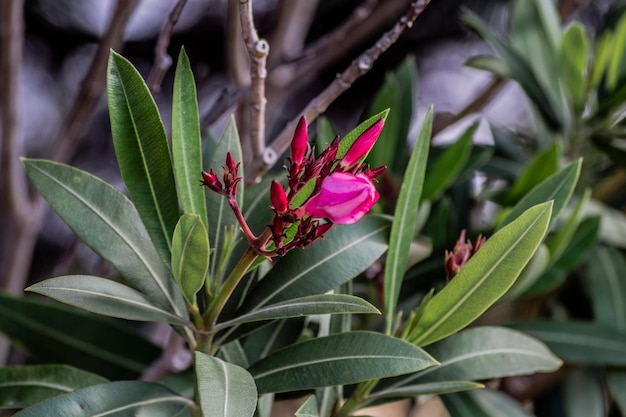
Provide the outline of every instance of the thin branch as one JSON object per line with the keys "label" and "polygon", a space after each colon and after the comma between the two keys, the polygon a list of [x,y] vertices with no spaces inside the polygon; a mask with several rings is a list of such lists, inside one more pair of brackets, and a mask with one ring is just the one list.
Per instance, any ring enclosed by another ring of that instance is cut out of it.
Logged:
{"label": "thin branch", "polygon": [[169,14],[160,33],[154,50],[155,56],[154,64],[148,78],[148,84],[150,91],[154,94],[159,92],[162,80],[167,71],[172,66],[172,57],[166,52],[169,45],[174,28],[181,14],[183,9],[188,0],[179,0]]}
{"label": "thin branch", "polygon": [[412,3],[404,16],[370,48],[353,61],[331,84],[309,103],[301,113],[296,118],[289,122],[263,154],[263,158],[255,160],[250,172],[249,181],[257,182],[261,175],[275,164],[279,156],[287,150],[297,122],[302,115],[306,117],[309,123],[314,120],[327,109],[329,105],[351,86],[355,81],[370,70],[375,62],[391,45],[395,43],[404,32],[411,27],[416,18],[423,12],[431,0],[417,0]]}
{"label": "thin branch", "polygon": [[82,83],[81,88],[65,121],[56,138],[56,148],[53,153],[52,159],[60,161],[69,159],[76,148],[78,140],[85,129],[89,118],[100,98],[105,85],[107,63],[110,50],[118,48],[122,45],[124,30],[133,11],[139,2],[138,0],[118,0],[105,35],[101,40],[91,65]]}
{"label": "thin branch", "polygon": [[265,82],[267,75],[266,63],[269,52],[269,45],[264,39],[260,39],[254,24],[251,0],[240,0],[240,8],[239,8],[243,39],[246,45],[250,61],[250,68],[251,84],[249,100],[250,108],[250,137],[254,159],[258,159],[263,154],[265,147],[265,109],[266,105],[265,88]]}

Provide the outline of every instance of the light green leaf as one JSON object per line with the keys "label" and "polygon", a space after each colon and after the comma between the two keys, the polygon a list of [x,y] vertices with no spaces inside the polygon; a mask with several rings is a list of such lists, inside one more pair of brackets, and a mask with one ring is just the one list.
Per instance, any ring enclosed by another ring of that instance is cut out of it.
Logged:
{"label": "light green leaf", "polygon": [[349,295],[335,294],[322,294],[296,298],[263,307],[251,313],[241,315],[231,320],[217,324],[215,330],[249,322],[260,321],[320,314],[341,314],[358,313],[381,314],[378,310],[368,302],[358,297]]}
{"label": "light green leaf", "polygon": [[615,402],[618,406],[621,411],[622,415],[626,415],[626,371],[622,370],[609,370],[607,373],[607,380],[608,386]]}
{"label": "light green leaf", "polygon": [[597,88],[603,78],[613,52],[613,37],[611,33],[607,32],[601,34],[597,40],[594,49],[594,54],[592,62],[592,67],[590,81],[590,88]]}
{"label": "light green leaf", "polygon": [[0,409],[19,409],[27,407],[52,397],[70,392],[85,387],[105,383],[106,379],[98,375],[65,365],[23,365],[21,366],[7,366],[0,368]]}
{"label": "light green leaf", "polygon": [[199,215],[202,219],[206,219],[207,215],[204,191],[199,185],[202,167],[202,151],[198,104],[195,83],[188,58],[183,47],[179,55],[174,84],[172,102],[172,150],[176,182],[180,197],[183,213],[193,213]]}
{"label": "light green leaf", "polygon": [[577,114],[580,114],[584,109],[586,99],[587,83],[587,68],[589,48],[589,41],[586,35],[584,26],[579,22],[573,22],[565,31],[561,48],[559,60],[561,77],[569,97]]}
{"label": "light green leaf", "polygon": [[622,81],[626,67],[626,61],[624,58],[623,53],[626,49],[626,17],[622,16],[617,23],[613,37],[612,44],[612,52],[609,59],[605,80],[606,84],[606,89],[609,91],[613,91],[619,84]]}
{"label": "light green leaf", "polygon": [[118,381],[84,388],[65,395],[58,396],[37,404],[18,413],[14,417],[69,417],[141,416],[160,417],[172,417],[193,406],[193,401],[177,395],[162,385],[158,384],[135,381]]}
{"label": "light green leaf", "polygon": [[454,181],[465,165],[468,161],[471,153],[473,136],[479,124],[473,123],[456,142],[445,149],[428,170],[428,174],[424,181],[422,193],[422,199],[433,201],[439,197]]}
{"label": "light green leaf", "polygon": [[381,119],[386,119],[389,113],[389,109],[387,109],[369,118],[361,123],[354,129],[347,134],[341,139],[336,157],[338,159],[343,158],[348,151],[352,145],[361,134],[374,124]]}
{"label": "light green leaf", "polygon": [[293,250],[280,260],[251,292],[249,298],[244,304],[243,311],[250,312],[269,304],[305,296],[325,293],[361,273],[381,256],[387,250],[386,235],[389,224],[387,220],[374,216],[366,216],[355,225],[335,226],[326,234],[324,239],[315,242],[304,250]]}
{"label": "light green leaf", "polygon": [[250,374],[243,368],[196,351],[195,356],[195,367],[197,378],[197,390],[203,415],[207,417],[250,417],[254,415],[257,403],[257,391],[254,380]]}
{"label": "light green leaf", "polygon": [[478,55],[470,57],[464,64],[469,67],[486,71],[490,72],[497,76],[501,78],[511,78],[512,75],[506,62],[502,59],[492,55]]}
{"label": "light green leaf", "polygon": [[154,100],[141,76],[131,63],[120,55],[112,51],[109,57],[107,77],[107,94],[113,140],[117,159],[124,182],[142,220],[163,262],[168,266],[170,261],[171,239],[179,214],[179,207],[169,148],[164,127]]}
{"label": "light green leaf", "polygon": [[398,198],[391,229],[389,248],[387,259],[385,266],[384,294],[385,298],[384,302],[386,315],[385,319],[386,325],[386,333],[390,335],[393,330],[392,325],[394,319],[397,302],[409,255],[410,246],[414,236],[415,225],[417,218],[426,169],[431,136],[433,112],[431,106],[425,118],[405,173]]}
{"label": "light green leaf", "polygon": [[84,171],[62,164],[50,161],[30,159],[23,160],[27,174],[44,198],[61,218],[76,234],[79,238],[104,259],[110,262],[125,279],[155,304],[185,319],[187,315],[182,296],[171,276],[161,261],[145,230],[135,207],[125,196],[111,185]]}
{"label": "light green leaf", "polygon": [[533,417],[533,415],[525,410],[519,403],[500,391],[489,389],[483,389],[462,393],[448,394],[441,397],[451,417],[520,417]]}
{"label": "light green leaf", "polygon": [[207,231],[201,217],[196,214],[184,214],[180,219],[176,227],[173,238],[172,257],[172,264],[173,274],[187,301],[191,305],[196,305],[195,296],[204,284],[209,265],[210,250]]}
{"label": "light green leaf", "polygon": [[315,395],[310,395],[302,405],[298,409],[295,414],[296,417],[320,417],[317,400]]}
{"label": "light green leaf", "polygon": [[107,316],[131,320],[180,324],[184,325],[187,321],[182,318],[174,315],[152,303],[139,292],[123,284],[107,279],[95,276],[81,275],[71,275],[69,276],[62,276],[45,280],[28,287],[25,291],[31,291],[70,305],[95,313]]}
{"label": "light green leaf", "polygon": [[552,217],[550,221],[550,228],[552,226],[561,212],[566,206],[572,194],[579,177],[582,165],[582,158],[571,164],[556,173],[551,175],[533,188],[513,207],[499,225],[498,228],[505,226],[529,208],[544,201],[554,200],[552,212]]}
{"label": "light green leaf", "polygon": [[605,394],[603,385],[595,371],[588,368],[584,368],[576,370],[565,379],[563,388],[565,412],[567,417],[605,417],[609,411],[605,409]]}
{"label": "light green leaf", "polygon": [[489,239],[442,291],[435,295],[413,333],[411,339],[413,343],[423,346],[441,339],[468,325],[501,297],[511,286],[530,259],[546,234],[551,212],[552,203],[548,202],[530,208],[517,219],[503,228]]}
{"label": "light green leaf", "polygon": [[369,399],[374,401],[385,398],[401,398],[399,399],[411,398],[423,395],[436,395],[452,393],[483,388],[485,388],[483,384],[472,381],[452,380],[453,381],[431,382],[421,383],[409,385],[377,392],[369,396]]}
{"label": "light green leaf", "polygon": [[350,384],[372,379],[382,378],[417,371],[436,364],[436,361],[420,349],[399,339],[372,332],[348,332],[304,341],[280,350],[253,365],[249,370],[255,378],[259,392],[278,392],[295,391],[325,386]]}
{"label": "light green leaf", "polygon": [[134,328],[122,322],[69,308],[57,303],[44,302],[38,299],[15,297],[0,293],[0,332],[4,333],[8,338],[38,359],[50,363],[64,363],[102,375],[110,379],[130,379],[138,377],[150,364],[160,356],[162,350],[142,337]]}
{"label": "light green leaf", "polygon": [[573,363],[589,365],[607,365],[626,366],[626,334],[602,327],[594,323],[571,321],[562,322],[554,321],[534,321],[514,324],[512,327],[536,337],[547,345],[553,352],[567,363]]}
{"label": "light green leaf", "polygon": [[604,327],[610,328],[626,334],[626,280],[624,274],[626,270],[626,261],[622,253],[616,249],[611,247],[597,246],[592,253],[593,261],[588,263],[586,276],[587,286],[591,298],[595,321]]}
{"label": "light green leaf", "polygon": [[542,278],[550,263],[550,254],[546,245],[542,243],[537,250],[518,278],[509,290],[500,300],[500,302],[505,302],[516,298],[522,295],[535,285],[540,278]]}
{"label": "light green leaf", "polygon": [[303,205],[306,201],[312,194],[315,188],[318,178],[314,177],[305,184],[294,196],[290,204],[290,209],[295,209]]}

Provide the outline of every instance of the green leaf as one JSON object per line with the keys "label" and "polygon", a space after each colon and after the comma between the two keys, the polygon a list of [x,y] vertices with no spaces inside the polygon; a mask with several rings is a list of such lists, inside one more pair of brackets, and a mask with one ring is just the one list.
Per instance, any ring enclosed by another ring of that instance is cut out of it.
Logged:
{"label": "green leaf", "polygon": [[193,406],[193,401],[177,395],[160,384],[132,381],[120,381],[88,387],[44,401],[22,411],[14,416],[21,417],[78,417],[133,416],[168,417],[175,416]]}
{"label": "green leaf", "polygon": [[314,177],[305,184],[294,196],[290,204],[290,209],[295,209],[303,205],[309,198],[312,194],[315,188],[318,178]]}
{"label": "green leaf", "polygon": [[349,332],[308,340],[285,348],[254,364],[249,370],[255,379],[260,393],[294,391],[334,385],[342,385],[418,371],[438,363],[421,349],[399,339],[372,332]]}
{"label": "green leaf", "polygon": [[622,370],[609,370],[607,373],[607,380],[608,386],[615,402],[618,406],[621,411],[622,415],[626,415],[626,371]]}
{"label": "green leaf", "polygon": [[399,142],[406,148],[406,137],[400,137],[400,128],[399,111],[395,111],[400,108],[400,95],[401,87],[397,79],[393,73],[387,73],[382,86],[378,89],[368,110],[368,118],[388,109],[393,109],[387,116],[385,120],[385,125],[377,141],[378,145],[373,147],[366,158],[366,162],[372,167],[387,166],[396,173],[394,155]]}
{"label": "green leaf", "polygon": [[107,77],[107,94],[113,140],[117,159],[124,182],[150,237],[154,243],[163,262],[169,266],[172,234],[179,216],[179,206],[170,153],[165,130],[156,105],[152,96],[141,76],[131,63],[120,55],[112,51],[109,58]]}
{"label": "green leaf", "polygon": [[511,286],[530,259],[546,234],[551,212],[552,202],[547,202],[529,209],[518,218],[491,237],[485,244],[469,261],[444,289],[434,296],[412,335],[412,342],[421,346],[437,341],[455,332],[469,324],[500,298]]}
{"label": "green leaf", "polygon": [[82,388],[107,382],[106,378],[66,365],[33,365],[23,366],[9,366],[0,368],[0,409],[22,409],[55,396],[73,391]]}
{"label": "green leaf", "polygon": [[502,59],[492,55],[477,55],[471,57],[466,61],[464,65],[473,68],[490,72],[497,76],[501,78],[510,78],[513,76],[510,72],[506,62]]}
{"label": "green leaf", "polygon": [[622,16],[617,23],[613,37],[612,44],[612,52],[609,61],[605,79],[607,91],[613,91],[619,84],[622,81],[626,71],[626,61],[622,55],[626,48],[626,17]]}
{"label": "green leaf", "polygon": [[320,417],[320,414],[318,410],[318,405],[317,400],[315,395],[310,395],[305,401],[298,409],[295,414],[296,417]]}
{"label": "green leaf", "polygon": [[469,159],[472,147],[472,142],[473,136],[479,124],[476,123],[471,125],[455,143],[446,148],[434,163],[428,169],[428,174],[425,179],[422,192],[422,199],[432,201],[438,198],[455,180]]}
{"label": "green leaf", "polygon": [[586,276],[587,286],[591,298],[595,321],[604,327],[616,330],[626,334],[626,281],[623,276],[626,269],[626,261],[622,253],[616,249],[611,247],[597,246],[592,253],[593,262],[588,263]]}
{"label": "green leaf", "polygon": [[584,26],[579,22],[575,22],[567,27],[564,35],[559,58],[561,77],[567,93],[573,105],[574,109],[578,115],[583,111],[586,100],[587,84],[587,68],[589,49],[589,41],[586,35]]}
{"label": "green leaf", "polygon": [[263,307],[253,312],[241,315],[231,320],[217,324],[216,329],[220,329],[244,323],[267,320],[322,314],[342,314],[357,313],[372,314],[381,313],[375,307],[368,302],[358,297],[349,295],[335,294],[322,294],[296,298]]}
{"label": "green leaf", "polygon": [[400,190],[392,224],[389,242],[389,250],[385,266],[384,297],[386,329],[386,333],[390,335],[393,330],[392,325],[394,319],[397,302],[409,255],[410,246],[413,239],[424,180],[429,151],[433,112],[431,106],[424,120],[408,165]]}
{"label": "green leaf", "polygon": [[590,200],[584,209],[584,217],[600,217],[600,229],[599,240],[611,246],[626,249],[626,215],[620,211],[606,205],[596,200]]}
{"label": "green leaf", "polygon": [[304,250],[295,250],[290,252],[277,263],[250,294],[249,298],[244,304],[243,311],[250,312],[269,304],[305,296],[325,293],[361,273],[381,256],[387,250],[386,235],[390,223],[381,217],[367,216],[356,224],[345,226],[335,226],[326,234],[324,239],[316,242]]}
{"label": "green leaf", "polygon": [[315,141],[316,151],[319,153],[330,145],[337,135],[337,134],[330,120],[326,116],[322,116],[317,119],[316,131],[317,130]]}
{"label": "green leaf", "polygon": [[250,374],[243,368],[196,351],[195,356],[195,367],[197,379],[197,390],[203,415],[207,417],[242,417],[253,416],[257,405],[257,391],[254,380]]}
{"label": "green leaf", "polygon": [[[207,189],[205,193],[208,216],[208,221],[209,239],[212,249],[214,249],[211,261],[211,276],[216,280],[220,278],[215,276],[219,261],[223,256],[222,251],[224,247],[224,232],[225,228],[233,227],[236,232],[239,230],[238,223],[227,202],[224,197]],[[242,161],[242,154],[239,136],[234,118],[231,115],[210,161],[203,167],[207,171],[212,167],[218,177],[222,175],[227,153],[230,153],[236,163]],[[242,207],[244,191],[241,183],[237,188],[237,193],[236,200],[240,208]],[[239,174],[243,174],[243,166],[239,166]]]}
{"label": "green leaf", "polygon": [[526,411],[519,403],[500,391],[487,389],[462,393],[448,394],[441,397],[450,417],[519,417],[533,417],[533,415]]}
{"label": "green leaf", "polygon": [[588,365],[607,365],[626,366],[626,334],[600,326],[594,323],[571,321],[562,322],[556,321],[533,321],[531,322],[517,323],[511,327],[536,337],[543,342],[558,356],[568,363],[574,363]]}
{"label": "green leaf", "polygon": [[340,141],[336,158],[339,159],[343,158],[348,151],[352,145],[361,134],[374,124],[381,119],[386,119],[389,113],[389,109],[387,109],[369,118],[361,123],[354,129],[344,136]]}
{"label": "green leaf", "polygon": [[564,384],[564,398],[565,412],[568,417],[605,417],[609,411],[605,409],[605,394],[603,385],[598,376],[593,370],[584,368],[576,370],[565,379]]}
{"label": "green leaf", "polygon": [[174,315],[152,303],[140,293],[125,285],[102,277],[83,275],[70,275],[48,279],[35,284],[27,288],[26,291],[31,291],[70,305],[95,313],[107,316],[131,320],[180,324],[185,324],[186,320]]}
{"label": "green leaf", "polygon": [[104,259],[110,262],[125,279],[154,303],[185,319],[187,314],[183,298],[171,276],[161,261],[145,230],[135,207],[123,194],[109,184],[88,173],[66,165],[44,160],[24,159],[23,161],[27,174],[44,198],[61,218],[76,234],[79,238]]}
{"label": "green leaf", "polygon": [[545,201],[554,200],[554,204],[552,210],[552,217],[550,221],[551,228],[561,212],[567,205],[580,175],[582,163],[582,158],[577,161],[571,164],[546,179],[534,187],[513,207],[499,225],[498,228],[505,226],[518,217],[529,208]]}
{"label": "green leaf", "polygon": [[598,87],[603,78],[613,51],[613,37],[611,33],[605,31],[597,40],[594,49],[594,54],[591,66],[592,66],[589,87],[594,89]]}
{"label": "green leaf", "polygon": [[198,104],[195,83],[188,58],[183,47],[179,55],[174,84],[172,102],[172,150],[176,182],[180,197],[183,213],[191,213],[199,215],[202,219],[206,219],[207,213],[203,189],[199,184],[202,167],[202,151]]}
{"label": "green leaf", "polygon": [[432,395],[445,394],[484,388],[483,384],[472,381],[453,380],[449,381],[420,383],[386,390],[377,392],[369,396],[369,399],[374,401],[385,398],[397,398],[402,399],[415,397],[423,395]]}
{"label": "green leaf", "polygon": [[82,312],[59,305],[28,298],[10,296],[0,293],[0,330],[17,345],[23,348],[42,361],[69,364],[85,370],[99,374],[111,379],[127,379],[136,378],[148,366],[161,355],[160,349],[140,336],[135,329],[121,322]]}
{"label": "green leaf", "polygon": [[591,197],[591,189],[587,188],[581,197],[577,201],[571,214],[568,214],[565,223],[555,235],[547,241],[547,246],[551,254],[553,265],[561,257],[571,243],[581,223],[583,209]]}
{"label": "green leaf", "polygon": [[184,214],[180,219],[176,227],[173,238],[172,246],[172,264],[173,274],[186,299],[190,305],[196,305],[195,296],[204,284],[209,265],[210,251],[208,237],[208,233],[200,216],[196,214]]}
{"label": "green leaf", "polygon": [[392,168],[393,172],[402,174],[406,169],[409,157],[407,150],[407,145],[406,140],[409,136],[412,120],[416,111],[416,107],[418,88],[418,82],[417,67],[415,57],[413,54],[407,56],[395,71],[395,75],[399,83],[400,88],[399,95],[399,107],[392,110],[398,115],[399,122],[398,135],[401,140],[396,141],[396,146]]}

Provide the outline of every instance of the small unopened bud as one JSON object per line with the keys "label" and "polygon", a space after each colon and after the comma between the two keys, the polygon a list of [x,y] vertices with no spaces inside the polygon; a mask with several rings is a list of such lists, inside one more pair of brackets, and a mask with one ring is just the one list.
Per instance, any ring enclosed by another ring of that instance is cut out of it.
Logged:
{"label": "small unopened bud", "polygon": [[216,192],[219,192],[223,190],[223,186],[211,168],[208,173],[202,170],[202,179],[201,184]]}
{"label": "small unopened bud", "polygon": [[333,222],[328,222],[326,223],[320,224],[316,227],[315,232],[315,237],[316,239],[321,237],[333,226]]}
{"label": "small unopened bud", "polygon": [[343,168],[348,169],[359,163],[362,159],[366,157],[376,142],[383,128],[385,121],[384,119],[380,119],[366,130],[357,138],[341,161],[340,163]]}
{"label": "small unopened bud", "polygon": [[474,246],[469,239],[466,242],[465,235],[466,231],[462,230],[453,250],[450,252],[445,250],[444,266],[448,280],[449,280],[458,274],[468,261],[484,244],[486,240],[482,235],[479,235]]}
{"label": "small unopened bud", "polygon": [[298,165],[302,163],[308,144],[308,138],[306,120],[303,115],[299,120],[291,144],[291,160],[293,164]]}
{"label": "small unopened bud", "polygon": [[286,193],[281,184],[277,181],[273,180],[271,184],[270,193],[270,199],[274,209],[278,213],[285,213],[289,207]]}

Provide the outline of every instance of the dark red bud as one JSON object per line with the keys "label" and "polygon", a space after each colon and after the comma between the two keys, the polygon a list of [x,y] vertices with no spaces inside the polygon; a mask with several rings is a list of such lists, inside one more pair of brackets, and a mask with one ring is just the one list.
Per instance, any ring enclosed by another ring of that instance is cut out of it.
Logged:
{"label": "dark red bud", "polygon": [[387,167],[385,166],[381,166],[373,169],[368,169],[363,173],[367,176],[372,180],[373,180],[383,174]]}
{"label": "dark red bud", "polygon": [[315,233],[315,237],[316,239],[322,237],[333,225],[332,221],[327,223],[321,224],[317,226]]}
{"label": "dark red bud", "polygon": [[210,189],[217,192],[221,191],[223,187],[221,183],[217,178],[217,177],[211,168],[208,173],[204,171],[202,171],[202,179],[201,183],[206,186]]}
{"label": "dark red bud", "polygon": [[225,169],[231,172],[235,175],[236,175],[236,171],[238,167],[238,164],[235,164],[235,161],[229,151],[226,156],[226,160]]}
{"label": "dark red bud", "polygon": [[284,213],[289,209],[288,205],[287,196],[281,184],[277,181],[273,180],[271,184],[270,193],[270,199],[274,209],[278,213]]}
{"label": "dark red bud", "polygon": [[292,163],[299,166],[302,162],[307,149],[308,143],[308,138],[306,120],[303,115],[299,120],[299,121],[295,130],[294,136],[291,143],[291,159]]}

